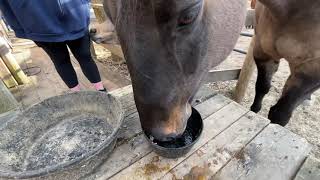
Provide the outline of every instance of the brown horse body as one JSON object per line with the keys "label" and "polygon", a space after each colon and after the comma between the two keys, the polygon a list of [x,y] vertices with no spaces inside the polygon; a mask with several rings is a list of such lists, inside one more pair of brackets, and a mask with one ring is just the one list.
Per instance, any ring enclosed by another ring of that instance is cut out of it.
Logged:
{"label": "brown horse body", "polygon": [[253,104],[251,108],[254,112],[260,111],[263,98],[268,93],[271,86],[271,81],[273,74],[277,71],[280,59],[283,58],[287,60],[290,66],[291,74],[287,81],[282,93],[281,97],[277,104],[270,109],[269,118],[272,122],[285,126],[287,124],[295,108],[315,91],[320,87],[320,1],[316,0],[312,0],[307,2],[295,0],[258,0],[255,5],[256,13],[255,45],[253,54],[258,70],[258,76],[256,86],[256,96]]}
{"label": "brown horse body", "polygon": [[116,31],[131,76],[135,100],[139,114],[142,128],[156,139],[165,140],[181,135],[185,130],[187,121],[191,113],[191,101],[199,88],[208,71],[226,58],[232,50],[243,26],[247,3],[242,0],[148,0],[104,0],[105,11],[111,22],[106,22],[106,30],[103,35],[93,30],[93,39],[105,43],[112,39],[112,31]]}

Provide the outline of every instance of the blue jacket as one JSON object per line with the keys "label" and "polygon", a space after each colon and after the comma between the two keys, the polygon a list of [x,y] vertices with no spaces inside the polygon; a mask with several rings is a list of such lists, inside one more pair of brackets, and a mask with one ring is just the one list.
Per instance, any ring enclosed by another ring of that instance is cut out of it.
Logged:
{"label": "blue jacket", "polygon": [[16,37],[30,39],[35,41],[50,42],[62,42],[68,40],[74,40],[83,36],[87,33],[90,19],[89,8],[89,0],[0,0],[0,9],[7,22],[15,32]]}

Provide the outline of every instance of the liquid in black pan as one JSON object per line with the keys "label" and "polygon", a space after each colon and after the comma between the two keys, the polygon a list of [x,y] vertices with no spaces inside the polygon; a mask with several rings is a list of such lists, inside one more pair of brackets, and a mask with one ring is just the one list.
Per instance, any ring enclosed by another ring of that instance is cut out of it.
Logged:
{"label": "liquid in black pan", "polygon": [[192,109],[192,116],[189,118],[185,132],[179,137],[176,138],[169,141],[159,141],[155,139],[152,142],[157,145],[166,148],[179,148],[187,146],[191,144],[200,136],[202,129],[202,122],[200,114],[197,113],[195,109]]}
{"label": "liquid in black pan", "polygon": [[197,137],[197,135],[191,127],[187,127],[185,131],[182,136],[179,137],[173,140],[169,141],[162,141],[154,140],[152,141],[162,147],[169,148],[178,148],[186,146],[192,143]]}

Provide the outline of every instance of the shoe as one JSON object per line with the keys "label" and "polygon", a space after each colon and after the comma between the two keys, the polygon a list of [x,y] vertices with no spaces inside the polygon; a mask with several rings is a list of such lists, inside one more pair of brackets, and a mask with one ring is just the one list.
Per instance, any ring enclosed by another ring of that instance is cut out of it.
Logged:
{"label": "shoe", "polygon": [[105,88],[101,90],[98,91],[103,92],[107,92],[106,88]]}

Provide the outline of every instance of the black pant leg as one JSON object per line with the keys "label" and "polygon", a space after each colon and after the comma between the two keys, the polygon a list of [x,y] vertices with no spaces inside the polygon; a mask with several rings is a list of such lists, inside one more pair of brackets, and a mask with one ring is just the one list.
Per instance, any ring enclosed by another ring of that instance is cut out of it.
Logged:
{"label": "black pant leg", "polygon": [[72,88],[78,85],[78,81],[76,73],[73,67],[71,62],[69,52],[66,43],[62,42],[35,42],[38,46],[42,48],[49,56],[53,62],[56,70],[62,79],[69,88]]}
{"label": "black pant leg", "polygon": [[91,55],[90,48],[90,38],[89,34],[86,34],[85,36],[79,39],[74,40],[70,41],[67,41],[67,44],[70,49],[75,57],[77,59],[84,74],[88,79],[91,83],[96,83],[101,81],[101,79],[97,66],[94,61]]}

